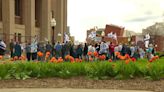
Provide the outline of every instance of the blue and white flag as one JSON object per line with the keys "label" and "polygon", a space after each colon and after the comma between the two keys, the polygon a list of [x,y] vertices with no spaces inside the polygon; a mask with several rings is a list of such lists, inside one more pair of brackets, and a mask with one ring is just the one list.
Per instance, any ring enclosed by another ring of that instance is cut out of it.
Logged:
{"label": "blue and white flag", "polygon": [[108,33],[108,38],[113,38],[111,39],[117,40],[117,34],[112,32]]}
{"label": "blue and white flag", "polygon": [[117,35],[118,34],[114,33],[112,38],[115,40],[117,40]]}
{"label": "blue and white flag", "polygon": [[96,36],[96,31],[92,31],[89,35],[88,38],[94,39]]}
{"label": "blue and white flag", "polygon": [[111,33],[107,33],[109,34],[107,35],[109,38],[113,38],[113,32],[109,32]]}
{"label": "blue and white flag", "polygon": [[64,43],[69,42],[70,41],[69,37],[65,32],[64,34]]}

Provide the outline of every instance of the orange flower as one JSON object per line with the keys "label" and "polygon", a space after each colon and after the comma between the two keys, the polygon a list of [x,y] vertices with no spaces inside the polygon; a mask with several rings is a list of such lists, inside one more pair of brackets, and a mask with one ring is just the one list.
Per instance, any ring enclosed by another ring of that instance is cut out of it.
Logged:
{"label": "orange flower", "polygon": [[55,56],[54,58],[53,56],[50,61],[51,62],[55,62],[56,60]]}
{"label": "orange flower", "polygon": [[10,61],[14,61],[14,58],[11,58]]}
{"label": "orange flower", "polygon": [[120,58],[121,60],[125,60],[127,58],[125,56],[121,56]]}
{"label": "orange flower", "polygon": [[155,56],[156,59],[159,59],[159,56]]}
{"label": "orange flower", "polygon": [[135,58],[131,58],[132,61],[135,62],[136,62],[136,59]]}
{"label": "orange flower", "polygon": [[16,56],[15,55],[14,60],[18,60],[18,56]]}
{"label": "orange flower", "polygon": [[0,56],[0,59],[3,59],[3,56]]}
{"label": "orange flower", "polygon": [[129,54],[125,54],[125,58],[129,59],[130,58]]}
{"label": "orange flower", "polygon": [[46,59],[49,58],[49,55],[46,55],[45,57]]}
{"label": "orange flower", "polygon": [[43,53],[39,51],[37,54],[39,57],[43,57]]}
{"label": "orange flower", "polygon": [[99,58],[101,60],[105,60],[106,58],[106,56],[104,55],[100,55]]}
{"label": "orange flower", "polygon": [[22,60],[22,57],[19,57],[19,60]]}
{"label": "orange flower", "polygon": [[150,63],[154,61],[152,60],[151,58],[149,61]]}
{"label": "orange flower", "polygon": [[89,58],[89,61],[93,61],[93,58]]}
{"label": "orange flower", "polygon": [[46,52],[46,55],[50,56],[50,52]]}
{"label": "orange flower", "polygon": [[121,55],[116,56],[120,59],[121,57]]}
{"label": "orange flower", "polygon": [[72,63],[75,63],[74,59],[73,59],[69,61]]}
{"label": "orange flower", "polygon": [[60,58],[58,58],[58,61],[57,59],[58,63],[64,62],[63,61],[63,60],[60,56]]}
{"label": "orange flower", "polygon": [[109,59],[109,62],[112,62],[112,59]]}
{"label": "orange flower", "polygon": [[75,62],[79,62],[79,59],[77,58],[75,58]]}
{"label": "orange flower", "polygon": [[120,55],[120,52],[115,52],[116,57],[117,56]]}
{"label": "orange flower", "polygon": [[125,64],[129,64],[130,60],[127,60],[126,59]]}
{"label": "orange flower", "polygon": [[95,58],[96,57],[98,57],[98,52],[96,50],[94,53]]}
{"label": "orange flower", "polygon": [[19,60],[26,60],[26,57],[22,55],[23,56],[19,57]]}
{"label": "orange flower", "polygon": [[79,59],[79,62],[82,62],[82,59]]}
{"label": "orange flower", "polygon": [[70,59],[70,55],[66,55],[65,58],[65,60],[69,60]]}
{"label": "orange flower", "polygon": [[92,52],[88,52],[88,56],[91,56],[92,54]]}
{"label": "orange flower", "polygon": [[155,61],[156,59],[156,57],[154,57],[153,56],[152,61]]}
{"label": "orange flower", "polygon": [[74,62],[75,61],[73,57],[71,55],[70,60],[72,62]]}

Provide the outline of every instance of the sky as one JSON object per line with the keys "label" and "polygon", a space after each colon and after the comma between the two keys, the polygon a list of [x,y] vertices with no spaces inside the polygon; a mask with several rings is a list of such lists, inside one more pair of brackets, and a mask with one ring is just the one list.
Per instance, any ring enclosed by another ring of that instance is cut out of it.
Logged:
{"label": "sky", "polygon": [[145,28],[155,23],[155,22],[159,22],[164,21],[164,0],[68,0],[68,26],[70,26],[70,32],[72,36],[75,36],[75,40],[77,40],[81,42],[85,41],[86,37],[86,31],[96,26],[99,28],[105,28],[105,25],[108,24],[114,24],[120,26],[125,27],[125,29],[141,33],[143,28]]}

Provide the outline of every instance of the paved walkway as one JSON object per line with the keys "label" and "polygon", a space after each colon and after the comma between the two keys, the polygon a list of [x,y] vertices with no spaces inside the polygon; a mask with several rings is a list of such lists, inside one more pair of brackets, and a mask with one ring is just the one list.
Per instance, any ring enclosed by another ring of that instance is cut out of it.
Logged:
{"label": "paved walkway", "polygon": [[31,88],[27,89],[28,88],[21,89],[23,88],[18,89],[20,88],[16,89],[12,89],[8,88],[10,89],[0,89],[0,92],[153,92],[151,91],[142,91],[128,90],[115,90],[101,89],[65,89],[51,88],[33,88],[35,89]]}

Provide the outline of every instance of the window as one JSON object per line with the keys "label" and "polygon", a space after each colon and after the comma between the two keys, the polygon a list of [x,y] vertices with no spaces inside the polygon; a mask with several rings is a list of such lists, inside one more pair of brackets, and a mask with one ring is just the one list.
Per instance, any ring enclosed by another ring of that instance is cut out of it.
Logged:
{"label": "window", "polygon": [[15,14],[16,16],[20,16],[20,0],[15,0]]}

